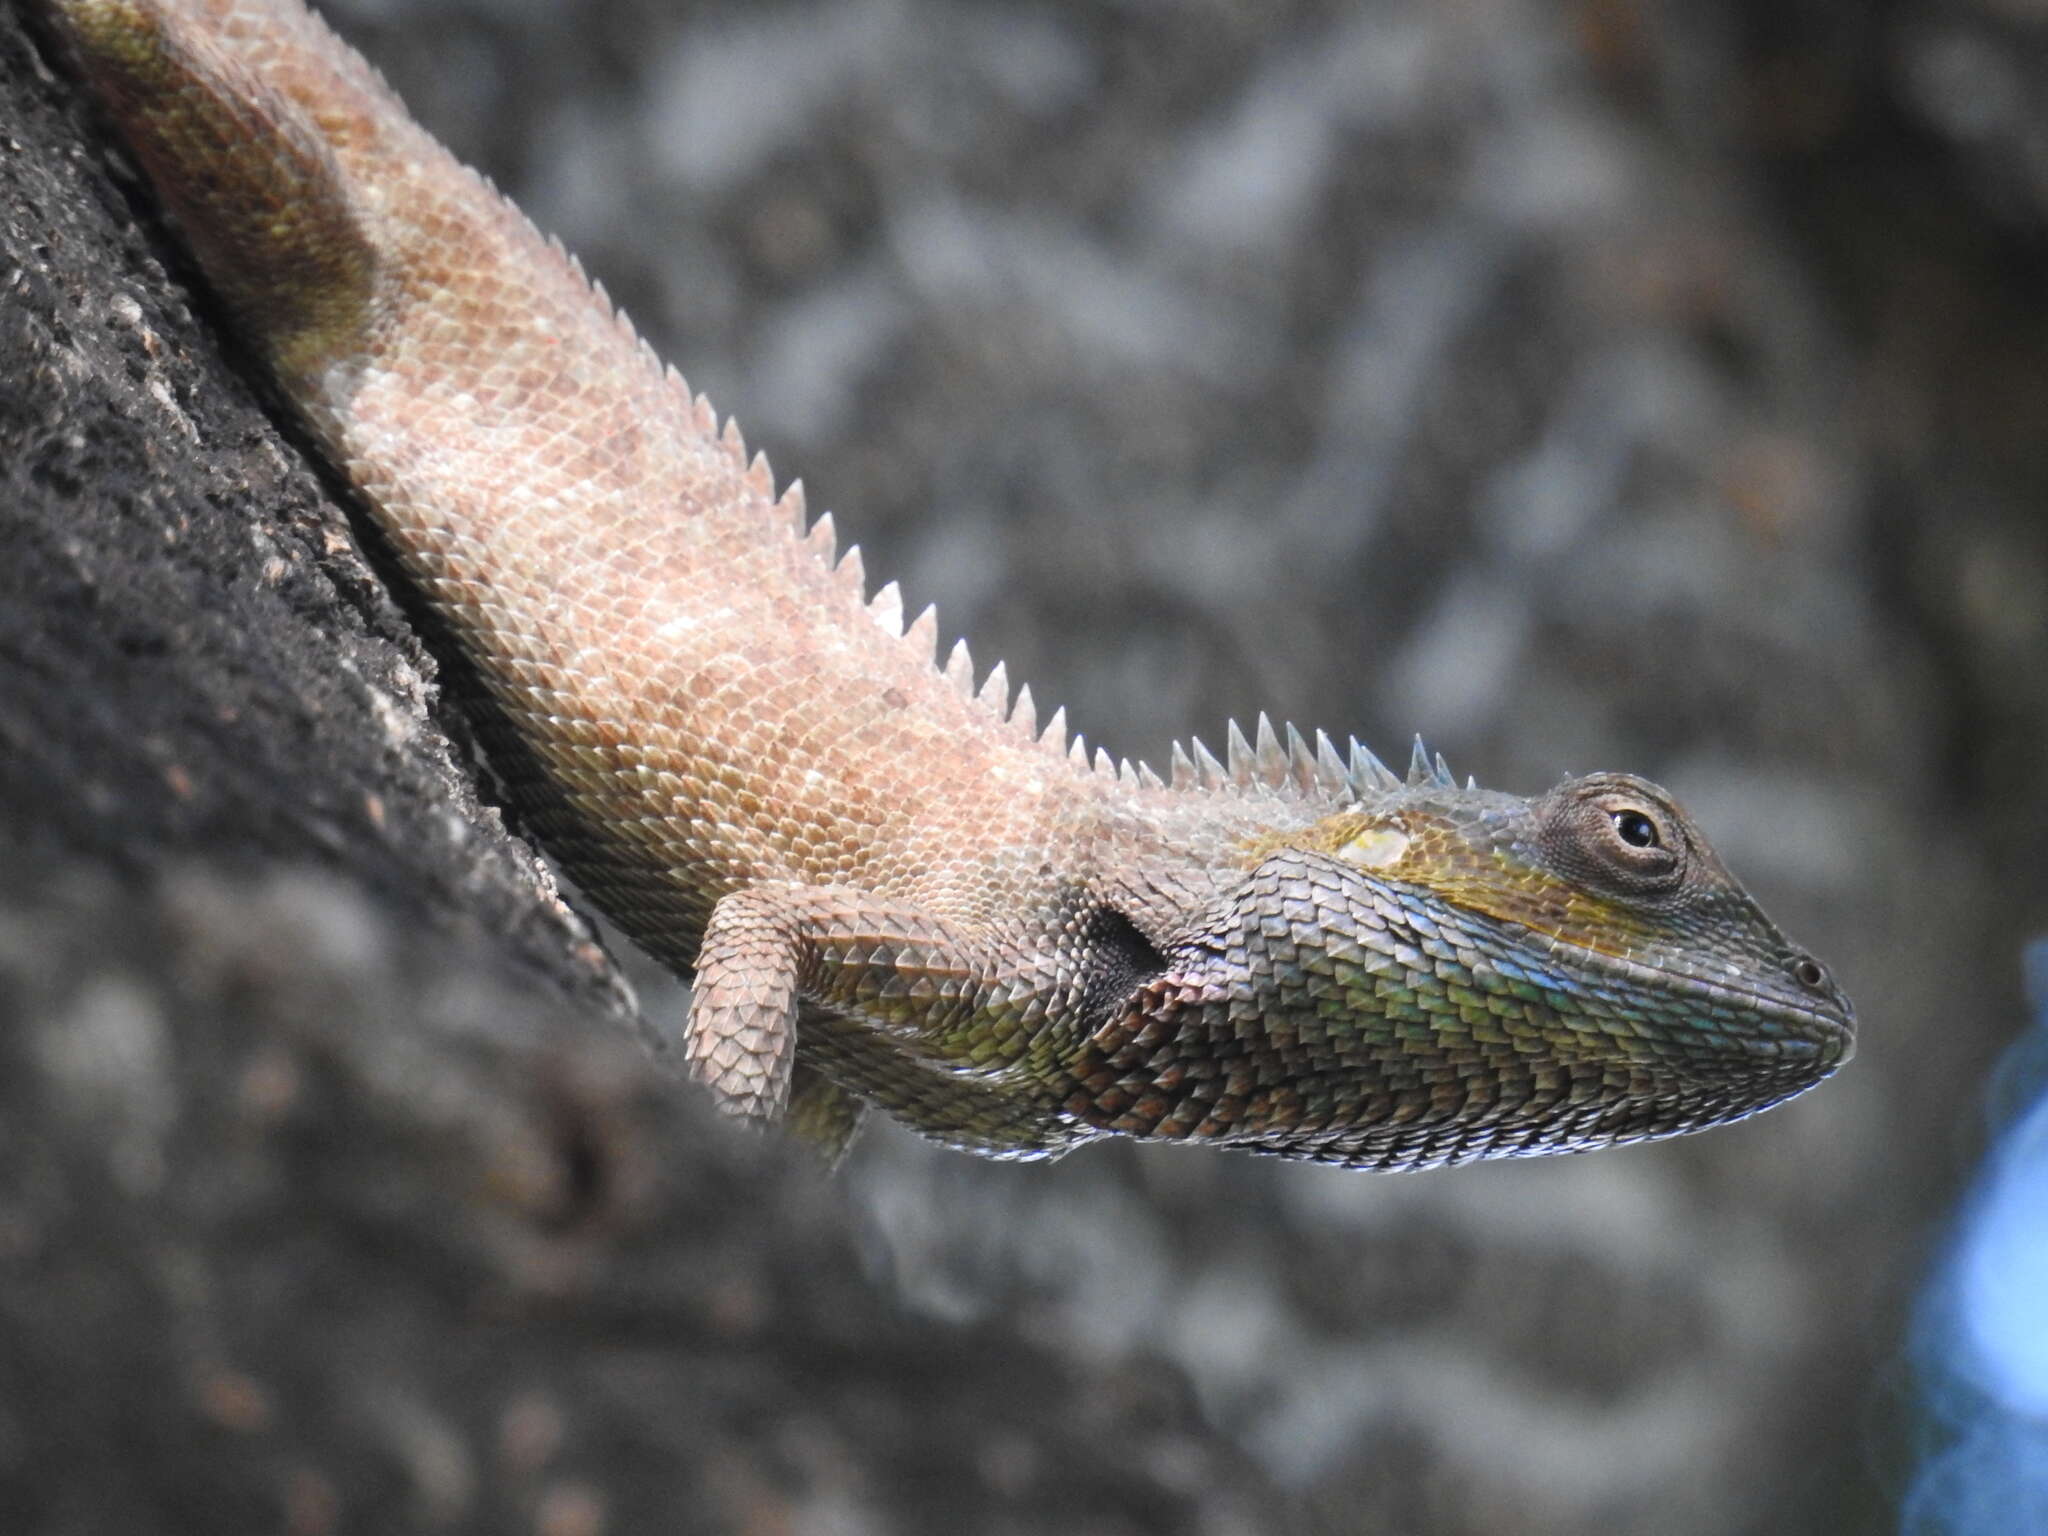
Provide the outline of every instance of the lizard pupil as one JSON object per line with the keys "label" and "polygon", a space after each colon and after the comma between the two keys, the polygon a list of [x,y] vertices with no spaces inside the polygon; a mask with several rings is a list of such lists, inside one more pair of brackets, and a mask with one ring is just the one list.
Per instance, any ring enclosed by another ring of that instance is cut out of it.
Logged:
{"label": "lizard pupil", "polygon": [[1613,814],[1613,824],[1617,834],[1624,843],[1639,849],[1649,849],[1660,846],[1660,838],[1655,824],[1650,818],[1638,811],[1621,811]]}

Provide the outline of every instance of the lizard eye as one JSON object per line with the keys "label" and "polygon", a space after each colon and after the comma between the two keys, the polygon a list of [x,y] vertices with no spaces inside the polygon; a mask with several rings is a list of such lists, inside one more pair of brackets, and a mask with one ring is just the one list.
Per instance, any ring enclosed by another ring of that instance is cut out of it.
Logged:
{"label": "lizard eye", "polygon": [[1551,799],[1544,815],[1543,843],[1559,870],[1589,885],[1623,897],[1649,899],[1672,893],[1685,883],[1690,845],[1671,808],[1627,785],[1608,780],[1569,787]]}
{"label": "lizard eye", "polygon": [[1610,817],[1615,833],[1625,844],[1638,849],[1653,849],[1662,846],[1662,839],[1656,824],[1639,809],[1624,809],[1611,812]]}
{"label": "lizard eye", "polygon": [[1603,822],[1595,824],[1593,841],[1600,857],[1618,873],[1634,879],[1657,879],[1680,871],[1679,840],[1666,825],[1662,811],[1649,804],[1621,797],[1602,797],[1596,804]]}

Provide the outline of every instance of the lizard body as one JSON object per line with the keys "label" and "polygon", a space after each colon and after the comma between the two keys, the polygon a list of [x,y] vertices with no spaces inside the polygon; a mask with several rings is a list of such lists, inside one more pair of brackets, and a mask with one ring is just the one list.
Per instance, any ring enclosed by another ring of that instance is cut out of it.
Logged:
{"label": "lizard body", "polygon": [[842,1140],[870,1102],[941,1141],[993,1156],[1049,1156],[1108,1133],[1193,1140],[1387,1169],[1596,1147],[1739,1119],[1813,1085],[1849,1056],[1853,1014],[1832,980],[1766,920],[1664,791],[1625,774],[1581,777],[1531,799],[1461,786],[1419,750],[1405,780],[1357,746],[1233,725],[1226,757],[1175,747],[1172,781],[1086,752],[995,668],[978,687],[964,643],[937,666],[932,611],[905,628],[894,584],[868,597],[859,562],[712,410],[657,361],[566,254],[412,122],[372,70],[295,0],[45,0],[45,7],[150,174],[226,311],[480,675],[504,726],[506,786],[551,854],[622,928],[669,966],[696,974],[682,1056],[727,1109]]}

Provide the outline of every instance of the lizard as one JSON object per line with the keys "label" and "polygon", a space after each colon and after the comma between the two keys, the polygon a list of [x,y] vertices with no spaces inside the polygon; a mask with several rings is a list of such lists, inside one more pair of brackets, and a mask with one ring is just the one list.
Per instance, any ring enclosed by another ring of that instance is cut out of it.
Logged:
{"label": "lizard", "polygon": [[355,499],[482,686],[493,769],[539,843],[622,931],[694,985],[669,1047],[722,1108],[747,1123],[784,1122],[836,1150],[873,1106],[948,1146],[998,1158],[1047,1158],[1106,1136],[1192,1142],[1385,1171],[1597,1148],[1698,1130],[1749,1116],[1823,1081],[1852,1054],[1855,1014],[1828,970],[1769,921],[1668,792],[1628,773],[1589,773],[1528,797],[1462,784],[1418,740],[1404,775],[1353,740],[1231,723],[1220,759],[1198,740],[1172,747],[1170,775],[1095,753],[995,667],[981,677],[963,640],[939,663],[931,608],[906,626],[896,585],[869,593],[859,557],[699,394],[662,364],[576,261],[418,126],[372,68],[297,0],[36,0],[187,244],[229,327]]}

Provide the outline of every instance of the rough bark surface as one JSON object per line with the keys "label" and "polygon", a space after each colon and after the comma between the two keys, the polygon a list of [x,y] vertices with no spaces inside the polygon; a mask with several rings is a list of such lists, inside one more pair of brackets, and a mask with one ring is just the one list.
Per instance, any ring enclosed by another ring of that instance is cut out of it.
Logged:
{"label": "rough bark surface", "polygon": [[[874,1137],[835,1187],[725,1145],[638,1056],[607,965],[473,799],[425,658],[309,478],[167,286],[54,83],[6,29],[0,339],[0,841],[11,857],[4,1135],[48,1149],[6,1157],[0,1472],[30,1515],[133,1496],[163,1526],[235,1530],[190,1511],[294,1509],[301,1528],[469,1521],[475,1528],[658,1529],[681,1506],[713,1528],[780,1511],[798,1528],[1204,1529],[1531,1533],[1891,1530],[1900,1323],[1975,1147],[1980,1070],[2019,1022],[2018,943],[2048,922],[2048,307],[2042,303],[2048,28],[2013,4],[1515,3],[1060,8],[942,3],[529,7],[462,1],[341,13],[427,123],[583,254],[645,329],[906,589],[1117,754],[1264,709],[1391,746],[1418,727],[1481,781],[1531,791],[1572,770],[1626,766],[1672,785],[1774,914],[1833,964],[1862,1008],[1863,1053],[1839,1081],[1773,1117],[1668,1147],[1392,1180],[1125,1148],[1019,1170]],[[884,1276],[870,1289],[850,1268],[849,1223]]]}

